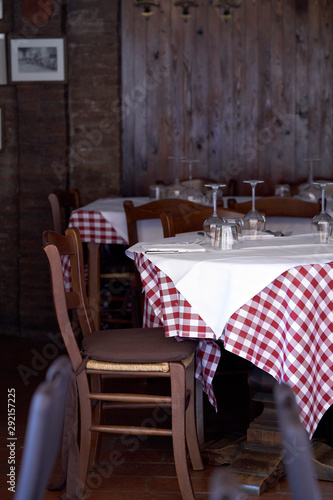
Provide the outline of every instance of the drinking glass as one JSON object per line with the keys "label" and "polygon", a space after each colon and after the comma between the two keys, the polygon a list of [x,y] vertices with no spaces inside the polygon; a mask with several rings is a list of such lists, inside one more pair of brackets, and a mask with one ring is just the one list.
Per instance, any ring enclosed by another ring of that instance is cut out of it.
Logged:
{"label": "drinking glass", "polygon": [[257,184],[265,182],[261,180],[248,180],[243,182],[251,185],[252,191],[252,207],[250,211],[243,217],[243,223],[244,239],[255,239],[260,238],[265,228],[266,219],[262,214],[255,209],[255,189]]}
{"label": "drinking glass", "polygon": [[314,202],[318,200],[320,196],[320,188],[313,181],[313,162],[322,160],[318,157],[314,157],[312,158],[306,158],[302,161],[309,162],[309,176],[307,182],[299,186],[298,197],[306,201],[310,201]]}
{"label": "drinking glass", "polygon": [[222,225],[224,221],[217,213],[217,192],[220,187],[225,187],[225,184],[205,184],[205,187],[212,188],[213,198],[213,214],[204,221],[203,228],[206,238],[207,243],[212,246],[215,246],[215,242],[216,230],[217,227]]}
{"label": "drinking glass", "polygon": [[327,185],[332,184],[331,182],[317,182],[312,184],[318,185],[321,190],[321,204],[322,202],[321,212],[315,216],[312,220],[312,230],[316,243],[328,243],[331,233],[332,229],[333,219],[325,210],[325,189]]}
{"label": "drinking glass", "polygon": [[199,191],[194,188],[192,184],[192,164],[197,162],[198,164],[199,160],[188,160],[184,159],[183,158],[182,163],[188,163],[189,171],[189,185],[182,192],[181,197],[190,201],[198,203],[202,203],[203,199],[203,194]]}
{"label": "drinking glass", "polygon": [[182,197],[182,193],[185,189],[185,188],[179,181],[179,173],[178,169],[179,161],[185,158],[184,156],[168,156],[168,160],[173,160],[175,163],[175,178],[174,183],[167,187],[167,197],[170,198],[180,198]]}

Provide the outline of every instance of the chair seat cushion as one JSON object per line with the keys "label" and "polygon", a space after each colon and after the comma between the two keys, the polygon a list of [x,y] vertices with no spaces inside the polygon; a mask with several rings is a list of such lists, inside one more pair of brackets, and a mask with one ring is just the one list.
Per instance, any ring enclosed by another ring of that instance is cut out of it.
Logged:
{"label": "chair seat cushion", "polygon": [[166,338],[164,328],[132,328],[134,329],[106,330],[91,333],[83,339],[82,346],[82,356],[91,359],[108,362],[119,363],[156,363],[176,361],[182,361],[195,351],[198,344],[196,340],[186,340],[178,341],[174,338]]}

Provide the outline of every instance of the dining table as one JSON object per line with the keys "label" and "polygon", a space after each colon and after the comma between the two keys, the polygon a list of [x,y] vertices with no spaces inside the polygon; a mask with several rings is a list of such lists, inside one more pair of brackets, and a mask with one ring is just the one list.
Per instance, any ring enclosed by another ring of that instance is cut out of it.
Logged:
{"label": "dining table", "polygon": [[[301,421],[311,439],[322,417],[333,402],[333,241],[326,244],[315,244],[311,231],[311,220],[298,225],[290,219],[279,218],[273,224],[280,224],[280,236],[266,234],[260,239],[242,241],[230,250],[215,250],[200,239],[200,234],[188,233],[171,238],[140,242],[127,250],[127,254],[134,259],[141,278],[145,293],[144,326],[164,326],[167,335],[179,338],[194,338],[198,340],[196,376],[201,382],[210,402],[217,405],[212,383],[221,352],[217,341],[222,342],[224,349],[251,362],[254,366],[270,375],[278,382],[284,382],[290,385],[295,394]],[[274,484],[283,472],[276,473],[283,456],[275,454],[272,460],[274,465],[258,475],[256,470],[251,476],[251,462],[258,463],[258,459],[250,459],[246,449],[247,472],[244,480],[244,470],[232,469],[239,473],[247,493],[258,495]],[[244,459],[238,458],[239,463],[244,464]],[[288,231],[283,223],[288,223]],[[291,226],[295,230],[290,234]],[[258,443],[252,443],[255,449]]]}
{"label": "dining table", "polygon": [[[94,304],[93,313],[95,323],[99,328],[100,322],[98,311],[100,285],[98,268],[99,244],[115,244],[124,245],[128,244],[127,222],[123,204],[125,200],[132,200],[135,207],[154,200],[146,196],[142,197],[134,196],[136,197],[110,197],[98,199],[72,212],[69,219],[68,227],[76,227],[80,232],[82,241],[88,245],[88,270],[93,268],[94,272],[87,271],[88,291],[89,300]],[[151,220],[138,221],[137,226],[138,236],[140,241],[149,241],[154,239],[163,237],[163,231],[160,219],[149,219]],[[63,257],[64,278],[66,290],[71,290],[70,266],[68,256]],[[250,197],[236,197],[237,201],[249,201]],[[227,207],[227,201],[229,197],[223,197],[224,206]]]}

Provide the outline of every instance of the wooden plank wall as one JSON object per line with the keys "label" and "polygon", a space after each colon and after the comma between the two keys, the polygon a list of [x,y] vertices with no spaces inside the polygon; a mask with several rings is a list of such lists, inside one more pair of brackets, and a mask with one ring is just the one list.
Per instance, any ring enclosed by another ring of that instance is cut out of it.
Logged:
{"label": "wooden plank wall", "polygon": [[[265,180],[260,194],[272,194],[275,184],[285,182],[297,184],[308,177],[308,165],[303,158],[319,156],[321,161],[315,163],[315,178],[333,178],[332,152],[333,2],[326,0],[244,0],[242,5],[233,11],[231,20],[223,21],[214,1],[199,0],[199,7],[190,9],[192,15],[186,22],[181,16],[181,8],[174,6],[174,1],[160,0],[160,6],[151,8],[155,13],[147,20],[132,0],[121,0],[123,117],[122,122],[123,195],[147,195],[149,185],[158,180],[171,183],[177,173],[168,159],[168,155],[182,155],[200,162],[194,166],[194,176],[209,178],[221,182],[237,179],[239,194],[247,194],[248,188],[241,182],[247,178],[260,178]],[[181,164],[179,178],[186,178],[188,174],[186,164]]]}

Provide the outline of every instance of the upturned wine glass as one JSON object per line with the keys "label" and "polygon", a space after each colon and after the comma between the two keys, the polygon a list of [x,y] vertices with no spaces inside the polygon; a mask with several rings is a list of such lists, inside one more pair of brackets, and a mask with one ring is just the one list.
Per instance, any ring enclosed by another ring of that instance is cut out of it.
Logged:
{"label": "upturned wine glass", "polygon": [[192,164],[197,162],[198,164],[199,160],[191,160],[183,159],[182,162],[188,164],[189,172],[189,184],[184,190],[181,195],[182,198],[194,202],[198,203],[202,203],[203,198],[203,194],[199,191],[194,188],[192,184]]}
{"label": "upturned wine glass", "polygon": [[216,227],[223,225],[224,221],[217,213],[217,192],[220,187],[225,187],[225,184],[205,184],[205,187],[211,188],[213,193],[213,214],[204,221],[203,228],[204,232],[206,236],[207,243],[214,246],[216,231]]}
{"label": "upturned wine glass", "polygon": [[313,162],[322,160],[318,157],[314,157],[312,158],[306,158],[302,160],[309,163],[309,170],[308,179],[306,183],[300,185],[299,188],[298,197],[306,201],[314,202],[318,200],[320,196],[320,188],[313,181]]}
{"label": "upturned wine glass", "polygon": [[175,164],[175,178],[174,183],[167,187],[167,196],[170,198],[181,198],[182,194],[185,189],[185,188],[179,181],[179,169],[178,171],[179,164],[179,160],[182,160],[186,157],[182,156],[168,156],[168,160],[172,160]]}
{"label": "upturned wine glass", "polygon": [[252,239],[260,237],[265,228],[266,219],[260,212],[255,209],[255,189],[257,184],[265,182],[261,180],[247,180],[242,182],[251,184],[252,192],[252,207],[250,211],[243,217],[243,223],[244,239]]}
{"label": "upturned wine glass", "polygon": [[321,208],[321,212],[315,216],[312,220],[312,230],[315,238],[315,242],[320,243],[327,243],[331,235],[333,219],[325,210],[325,190],[327,185],[332,184],[331,182],[325,182],[316,182],[312,184],[319,186],[321,190],[321,202],[322,206]]}

